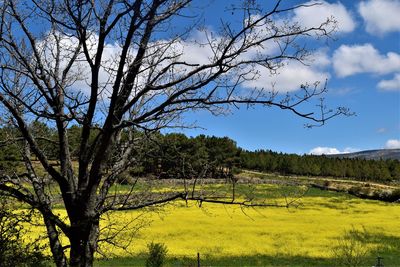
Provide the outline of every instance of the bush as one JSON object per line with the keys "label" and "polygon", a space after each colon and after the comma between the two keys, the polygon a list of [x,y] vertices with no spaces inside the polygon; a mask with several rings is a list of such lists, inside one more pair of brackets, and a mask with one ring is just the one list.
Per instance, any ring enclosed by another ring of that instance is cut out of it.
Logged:
{"label": "bush", "polygon": [[131,177],[136,177],[145,176],[147,174],[144,167],[142,166],[136,166],[131,168],[130,168],[128,172]]}
{"label": "bush", "polygon": [[366,257],[368,254],[369,250],[366,245],[368,242],[368,234],[365,229],[361,230],[357,230],[353,227],[352,229],[345,231],[342,237],[337,240],[337,245],[332,250],[333,255],[336,260],[338,266],[346,266],[351,267],[364,266],[366,263]]}
{"label": "bush", "polygon": [[394,190],[393,190],[391,194],[391,198],[393,202],[400,202],[400,189],[396,189]]}
{"label": "bush", "polygon": [[24,244],[22,237],[26,232],[23,227],[22,222],[30,220],[31,215],[20,212],[19,213],[15,213],[10,210],[6,199],[2,196],[0,196],[0,266],[3,267],[29,266],[40,267],[47,266],[48,258],[42,254],[43,248],[36,242],[32,242],[28,245]]}
{"label": "bush", "polygon": [[146,267],[158,267],[163,266],[165,258],[166,258],[167,251],[167,247],[162,243],[155,243],[151,242],[151,243],[147,245],[149,254],[147,259],[146,260]]}
{"label": "bush", "polygon": [[327,180],[325,182],[324,180],[323,186],[326,187],[330,187],[331,185],[331,181]]}
{"label": "bush", "polygon": [[130,185],[134,183],[134,179],[128,172],[124,172],[120,174],[116,177],[116,182],[122,185]]}
{"label": "bush", "polygon": [[371,188],[367,187],[359,186],[361,185],[355,185],[357,186],[352,186],[348,191],[348,193],[359,197],[363,197],[371,196],[373,192]]}

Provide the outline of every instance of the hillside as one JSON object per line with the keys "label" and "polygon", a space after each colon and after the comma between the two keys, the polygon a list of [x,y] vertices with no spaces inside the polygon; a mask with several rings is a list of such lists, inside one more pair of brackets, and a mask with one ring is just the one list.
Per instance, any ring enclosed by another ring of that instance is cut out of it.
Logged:
{"label": "hillside", "polygon": [[395,159],[400,160],[400,149],[381,149],[377,150],[369,150],[351,153],[341,154],[329,155],[329,157],[346,158],[358,158],[372,160],[377,160],[384,159],[382,160],[391,159]]}

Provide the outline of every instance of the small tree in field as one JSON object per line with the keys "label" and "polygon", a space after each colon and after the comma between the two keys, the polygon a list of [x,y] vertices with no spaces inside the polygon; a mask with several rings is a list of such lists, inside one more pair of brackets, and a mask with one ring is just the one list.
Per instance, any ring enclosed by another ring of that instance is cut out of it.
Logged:
{"label": "small tree in field", "polygon": [[364,227],[361,231],[354,228],[345,231],[343,235],[338,239],[337,244],[332,250],[333,255],[337,262],[338,266],[344,266],[353,267],[362,266],[366,265],[366,259],[370,249],[368,246],[368,234]]}
{"label": "small tree in field", "polygon": [[167,248],[164,244],[151,242],[147,247],[148,247],[148,256],[146,260],[146,267],[159,267],[163,266],[167,252]]}
{"label": "small tree in field", "polygon": [[[179,199],[242,205],[256,205],[242,200],[218,200],[188,192],[188,186],[179,192],[162,194],[142,194],[133,192],[127,195],[111,195],[110,189],[120,174],[136,162],[136,153],[143,152],[144,139],[148,132],[179,125],[181,115],[188,111],[207,110],[214,114],[220,114],[240,106],[258,105],[266,107],[274,107],[289,111],[316,124],[324,124],[326,120],[349,111],[343,108],[327,110],[321,100],[315,111],[300,109],[301,105],[315,98],[320,99],[326,90],[326,86],[302,86],[295,95],[282,95],[269,86],[249,88],[249,82],[260,77],[260,71],[268,70],[268,75],[276,75],[290,61],[305,63],[309,54],[304,45],[306,40],[329,36],[335,26],[335,21],[330,18],[320,25],[304,27],[295,22],[276,20],[277,16],[306,6],[281,7],[280,0],[270,9],[264,10],[254,1],[240,1],[229,9],[232,20],[221,21],[219,31],[214,31],[201,27],[172,28],[174,23],[193,22],[196,1],[186,0],[34,0],[30,1],[4,0],[0,2],[0,111],[3,125],[19,130],[4,141],[21,149],[25,172],[1,172],[0,190],[37,210],[42,215],[54,261],[57,266],[92,266],[99,239],[100,217],[109,211],[138,209]],[[69,129],[73,126],[80,126],[79,152],[71,152]],[[55,130],[55,135],[45,136],[42,130],[34,130],[33,124],[48,126]],[[54,212],[55,204],[64,206],[67,214],[66,220]],[[68,244],[61,243],[61,233],[68,240]],[[51,196],[54,191],[60,192],[60,196]],[[47,149],[54,144],[57,149]],[[64,254],[68,248],[69,258]],[[199,58],[198,53],[205,55]]]}

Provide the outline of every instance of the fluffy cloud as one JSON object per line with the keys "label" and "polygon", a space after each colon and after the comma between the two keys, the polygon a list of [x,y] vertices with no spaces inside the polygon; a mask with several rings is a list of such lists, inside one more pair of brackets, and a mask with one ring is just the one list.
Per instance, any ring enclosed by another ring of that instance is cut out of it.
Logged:
{"label": "fluffy cloud", "polygon": [[295,10],[294,21],[298,21],[302,26],[307,27],[314,27],[324,22],[332,16],[337,20],[338,24],[337,32],[349,32],[353,31],[355,27],[355,23],[350,14],[346,9],[340,2],[336,3],[328,3],[325,1],[310,1],[304,4],[317,4],[313,6],[305,8],[300,8]]}
{"label": "fluffy cloud", "polygon": [[[174,64],[170,72],[166,72],[158,78],[156,83],[166,83],[189,72],[200,65],[205,65],[215,61],[221,51],[215,48],[224,41],[222,37],[208,29],[200,31],[194,31],[188,39],[160,40],[153,42],[148,52],[150,56],[144,59],[144,66],[152,66],[155,74],[172,62],[184,62],[188,64]],[[331,62],[326,51],[320,50],[313,53],[304,64],[294,60],[285,60],[270,63],[278,70],[271,74],[271,70],[260,65],[250,65],[242,69],[238,69],[239,74],[248,73],[251,79],[244,81],[242,85],[246,88],[254,88],[271,90],[282,93],[298,90],[301,84],[311,83],[327,80],[331,76],[325,69]],[[75,37],[65,36],[61,33],[53,32],[40,41],[39,46],[49,69],[53,69],[56,61],[56,40],[61,40],[62,53],[61,68],[66,67],[69,59],[79,44]],[[121,51],[121,46],[117,42],[106,44],[104,51],[99,75],[99,79],[102,91],[100,97],[106,100],[110,95],[117,68],[118,61]],[[90,69],[82,53],[72,67],[69,77],[69,86],[73,92],[82,92],[88,95],[91,82]],[[262,46],[254,46],[230,62],[250,61],[267,57],[273,57],[281,53],[279,47],[283,45],[276,40],[265,41]],[[95,54],[99,36],[93,33],[87,41],[89,55],[93,58]],[[135,82],[135,87],[139,90],[144,86],[147,75],[151,76],[149,68],[144,67],[144,69]],[[269,29],[262,22],[260,27],[256,27],[251,38],[256,40],[269,33]],[[127,65],[131,63],[136,52],[134,48],[128,53]],[[206,77],[216,69],[206,69],[197,76]],[[232,52],[239,48],[233,46]],[[212,35],[210,46],[206,43],[210,40]],[[252,78],[256,72],[255,79]],[[229,76],[237,73],[230,73]]]}
{"label": "fluffy cloud", "polygon": [[358,151],[357,149],[351,148],[350,147],[346,148],[342,151],[338,150],[337,148],[329,147],[316,147],[312,149],[311,149],[309,153],[309,154],[316,155],[326,155],[337,154],[341,154],[350,153]]}
{"label": "fluffy cloud", "polygon": [[337,148],[327,147],[317,147],[310,150],[309,154],[318,155],[324,155],[335,154],[339,154],[340,152]]}
{"label": "fluffy cloud", "polygon": [[[41,59],[46,68],[50,70],[55,69],[56,63],[59,63],[61,70],[65,69],[74,55],[75,51],[78,47],[79,42],[77,38],[72,36],[68,36],[56,31],[52,31],[47,33],[45,37],[37,43],[37,48],[42,56]],[[114,79],[115,71],[120,53],[122,48],[116,43],[109,43],[104,46],[102,62],[99,72],[100,98],[105,99],[110,96],[111,85]],[[90,67],[82,51],[78,55],[69,72],[67,77],[68,83],[68,87],[74,92],[81,92],[87,95],[91,92],[89,86],[91,82]],[[91,34],[86,43],[90,57],[94,59],[96,53],[96,49],[98,41],[98,36],[95,34]],[[60,48],[60,56],[57,52],[57,43],[59,43]],[[58,79],[61,79],[60,72]]]}
{"label": "fluffy cloud", "polygon": [[400,140],[398,139],[391,139],[386,142],[385,147],[387,149],[400,149]]}
{"label": "fluffy cloud", "polygon": [[388,32],[400,31],[400,1],[396,0],[370,0],[368,1],[364,1],[359,4],[358,9],[359,12],[363,18],[366,25],[366,29],[368,33],[381,35]]}
{"label": "fluffy cloud", "polygon": [[334,52],[333,59],[333,66],[337,75],[340,77],[344,77],[359,73],[387,74],[390,73],[400,71],[400,54],[393,52],[388,52],[386,55],[380,54],[378,50],[374,48],[371,44],[367,43],[368,44],[350,46],[346,45],[342,45]]}
{"label": "fluffy cloud", "polygon": [[323,81],[330,78],[330,74],[322,69],[331,63],[325,52],[319,51],[310,56],[310,64],[306,65],[299,62],[292,61],[280,69],[278,70],[278,74],[272,74],[266,69],[262,67],[257,67],[257,70],[260,74],[258,78],[246,81],[242,86],[249,88],[265,88],[269,90],[274,90],[281,93],[290,92],[298,90],[301,84],[312,83],[318,81]]}
{"label": "fluffy cloud", "polygon": [[400,73],[396,74],[395,74],[394,78],[389,80],[383,80],[378,83],[378,88],[383,89],[381,90],[396,91],[400,91]]}

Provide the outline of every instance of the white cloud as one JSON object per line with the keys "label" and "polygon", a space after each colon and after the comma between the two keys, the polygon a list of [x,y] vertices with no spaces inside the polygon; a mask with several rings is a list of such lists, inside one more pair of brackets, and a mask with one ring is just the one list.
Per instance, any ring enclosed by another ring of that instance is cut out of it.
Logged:
{"label": "white cloud", "polygon": [[260,66],[256,68],[259,73],[259,78],[246,81],[242,86],[249,88],[264,88],[270,90],[274,90],[281,93],[290,92],[298,90],[301,84],[312,83],[318,81],[324,81],[330,77],[329,72],[323,71],[323,68],[330,64],[329,58],[325,52],[321,51],[318,51],[310,57],[310,65],[305,65],[299,62],[290,62],[286,65],[278,70],[278,74],[271,74],[269,70]]}
{"label": "white cloud", "polygon": [[[71,36],[67,36],[62,33],[54,31],[52,32],[48,32],[46,36],[37,43],[37,47],[41,54],[41,59],[46,67],[50,70],[55,70],[57,60],[60,65],[60,69],[62,70],[67,67],[77,48],[79,43],[76,37]],[[109,43],[104,46],[102,62],[99,72],[99,80],[100,92],[99,97],[105,99],[110,95],[111,85],[114,79],[115,72],[119,56],[122,48],[116,43]],[[86,94],[90,94],[90,86],[91,82],[90,67],[86,60],[82,51],[81,50],[67,76],[68,86],[73,91],[78,91]],[[98,36],[95,34],[91,34],[87,40],[86,43],[90,57],[94,59],[98,42]],[[60,55],[57,55],[57,42],[59,42],[60,50]],[[61,79],[62,71],[57,75],[59,75],[58,79]]]}
{"label": "white cloud", "polygon": [[364,1],[359,4],[358,9],[359,12],[363,18],[366,25],[366,29],[368,33],[381,35],[388,32],[400,31],[400,1],[396,0],[370,0],[368,1]]}
{"label": "white cloud", "polygon": [[337,75],[340,77],[344,77],[359,73],[387,74],[390,73],[400,71],[400,54],[393,52],[388,52],[386,55],[380,54],[378,50],[374,48],[370,43],[360,45],[354,45],[350,46],[346,45],[342,45],[334,52],[333,59],[333,66]]}
{"label": "white cloud", "polygon": [[360,150],[358,149],[348,147],[341,151],[339,149],[332,147],[316,147],[312,149],[311,149],[309,153],[309,154],[316,155],[325,155],[338,154],[342,154],[356,152]]}
{"label": "white cloud", "polygon": [[400,140],[398,139],[391,139],[386,142],[385,147],[387,149],[400,149]]}
{"label": "white cloud", "polygon": [[334,154],[338,154],[341,152],[338,149],[330,147],[317,147],[310,150],[309,154],[316,155],[325,155]]}
{"label": "white cloud", "polygon": [[293,20],[299,22],[302,26],[307,27],[314,27],[319,25],[325,21],[332,16],[337,20],[338,24],[337,32],[349,32],[353,31],[355,27],[355,23],[350,13],[346,9],[340,2],[334,3],[328,3],[325,1],[310,1],[304,4],[317,4],[311,7],[306,7],[297,9],[294,11],[295,15]]}
{"label": "white cloud", "polygon": [[377,133],[383,133],[387,132],[387,129],[383,127],[378,129],[377,128]]}
{"label": "white cloud", "polygon": [[[154,73],[150,68],[142,71],[135,83],[135,89],[140,90],[147,80],[147,75],[153,75],[173,62],[184,62],[188,64],[173,64],[169,71],[158,77],[156,84],[166,83],[180,76],[184,76],[194,68],[214,62],[221,52],[217,47],[224,42],[223,37],[208,29],[200,31],[195,31],[188,39],[160,40],[151,43],[148,53],[150,57],[145,57],[143,70],[147,65],[155,69]],[[297,61],[288,60],[271,62],[272,66],[277,68],[276,73],[271,73],[271,70],[260,65],[248,65],[242,69],[236,69],[239,74],[247,73],[251,76],[258,71],[257,79],[251,79],[244,82],[243,86],[247,88],[265,89],[283,93],[299,90],[301,84],[312,83],[319,81],[323,81],[330,77],[329,72],[324,70],[331,62],[326,50],[320,49],[306,59],[307,66]],[[99,81],[103,91],[100,96],[104,101],[110,96],[119,58],[121,51],[121,45],[116,42],[106,44],[103,52],[102,65],[99,74]],[[82,52],[73,66],[69,76],[71,80],[69,85],[72,90],[89,94],[91,81],[90,68]],[[237,57],[233,59],[231,63],[243,61],[248,61],[280,55],[279,44],[282,45],[279,40],[270,40],[262,45],[252,47]],[[47,60],[49,69],[54,69],[54,62],[56,62],[56,38],[50,34],[40,41],[43,58]],[[56,32],[56,36],[61,40],[62,52],[61,69],[67,65],[68,60],[79,44],[75,37],[66,36]],[[94,57],[98,41],[98,37],[94,32],[86,42],[90,56]],[[259,39],[268,34],[271,29],[264,27],[260,21],[261,26],[255,28],[252,39]],[[197,75],[199,77],[206,77],[217,69],[206,69]],[[128,54],[127,65],[132,62],[136,51],[132,49]],[[237,77],[236,72],[232,72],[225,76]],[[232,53],[239,48],[234,45],[232,49]],[[168,93],[167,90],[159,93]],[[211,40],[211,44],[206,43]],[[240,47],[241,41],[238,41]],[[175,89],[171,87],[171,91]]]}
{"label": "white cloud", "polygon": [[317,51],[312,54],[310,60],[311,64],[309,64],[313,67],[326,67],[330,65],[331,64],[331,60],[327,53],[327,50],[322,49]]}
{"label": "white cloud", "polygon": [[[329,72],[323,70],[332,62],[327,54],[327,49],[321,49],[316,51],[304,60],[306,65],[294,60],[285,60],[282,62],[271,62],[273,67],[277,67],[277,71],[271,73],[270,69],[260,65],[249,65],[244,69],[239,71],[242,73],[248,72],[249,79],[243,82],[242,86],[246,88],[252,88],[274,90],[275,92],[284,93],[299,90],[301,84],[312,83],[319,81],[324,81],[330,77]],[[188,40],[181,40],[170,46],[168,51],[161,51],[163,56],[172,56],[172,54],[180,54],[179,59],[190,64],[208,64],[214,61],[218,56],[219,51],[215,49],[216,44],[221,41],[221,37],[215,33],[205,29],[205,31],[196,31]],[[282,53],[279,49],[278,41],[273,40],[263,44],[262,46],[256,46],[249,49],[233,60],[238,62],[268,57],[273,57]],[[267,34],[268,29],[255,27],[254,38],[258,38]],[[205,45],[209,39],[211,34],[215,40],[213,50],[209,45]],[[184,66],[185,70],[176,68],[177,72],[187,72],[192,68],[188,66]],[[164,67],[161,64],[160,68]]]}
{"label": "white cloud", "polygon": [[394,78],[389,80],[381,80],[378,84],[378,88],[383,89],[381,90],[396,91],[400,91],[400,73],[396,73],[398,74],[395,74]]}

